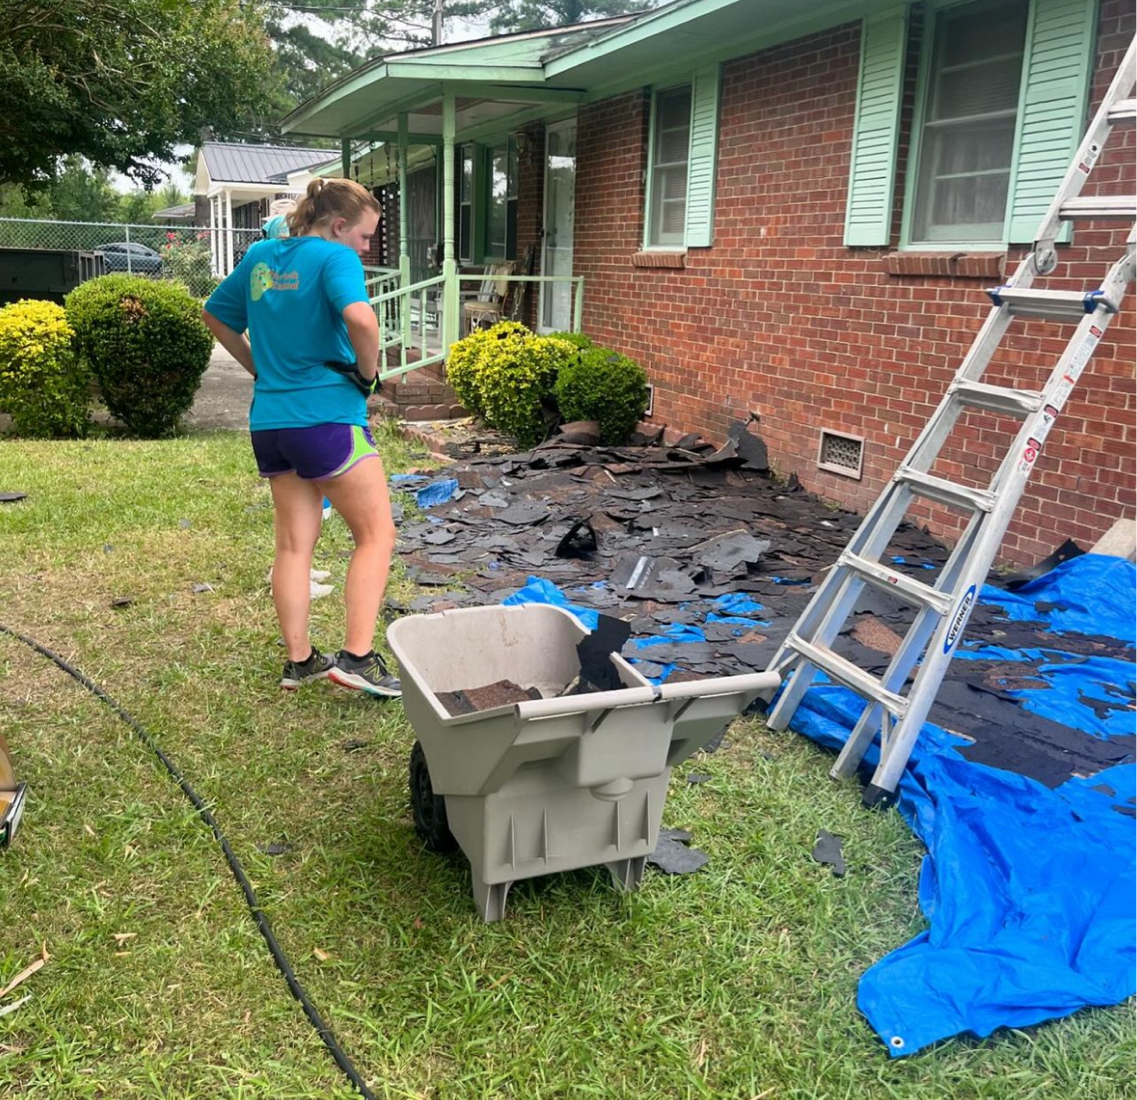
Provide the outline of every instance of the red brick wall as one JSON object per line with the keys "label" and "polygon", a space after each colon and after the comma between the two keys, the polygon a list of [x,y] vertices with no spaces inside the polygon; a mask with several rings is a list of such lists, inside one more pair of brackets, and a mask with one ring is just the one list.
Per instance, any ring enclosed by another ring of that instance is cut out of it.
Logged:
{"label": "red brick wall", "polygon": [[[633,93],[582,108],[579,120],[575,268],[585,279],[584,327],[592,336],[640,360],[656,387],[655,420],[721,441],[731,421],[755,409],[777,467],[834,501],[862,511],[870,505],[939,401],[990,306],[982,290],[998,281],[1001,256],[960,261],[954,275],[891,274],[884,249],[848,249],[842,244],[859,51],[859,23],[726,64],[723,69],[714,246],[687,252],[685,269],[643,269],[631,263],[642,242],[648,99]],[[1035,560],[1068,536],[1088,547],[1120,516],[1134,515],[1134,299],[1131,295],[1103,341],[1044,450],[1002,550],[1008,561]],[[987,484],[1018,423],[967,413],[933,472],[975,484]],[[1071,327],[1016,321],[985,380],[1037,387],[1055,363]],[[1122,252],[1124,231],[1080,228],[1055,277],[1036,286],[1090,287]],[[1100,99],[1134,31],[1133,7],[1123,0],[1102,0],[1093,105]],[[864,478],[856,481],[815,468],[821,427],[865,437]],[[1090,187],[1132,195],[1135,188],[1133,129],[1116,130]],[[930,508],[914,515],[948,538],[960,530],[957,514]],[[898,238],[904,179],[898,179],[894,244]],[[1015,249],[1004,262],[1011,267],[1022,253]],[[912,79],[904,119],[911,119]]]}

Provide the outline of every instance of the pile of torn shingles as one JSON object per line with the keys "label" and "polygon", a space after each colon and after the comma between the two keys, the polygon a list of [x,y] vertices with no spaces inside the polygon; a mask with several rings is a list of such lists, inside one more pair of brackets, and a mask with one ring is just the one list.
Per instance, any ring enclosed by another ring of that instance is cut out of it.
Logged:
{"label": "pile of torn shingles", "polygon": [[[398,545],[411,579],[421,586],[465,588],[417,598],[407,610],[419,612],[479,603],[498,603],[536,575],[562,588],[571,602],[631,620],[633,639],[663,635],[669,625],[698,624],[707,638],[702,647],[687,641],[651,649],[653,659],[708,676],[764,668],[807,601],[813,584],[843,549],[860,520],[855,515],[831,509],[793,483],[786,487],[768,477],[765,447],[740,424],[728,443],[717,451],[691,436],[676,446],[601,447],[552,441],[524,454],[469,458],[437,474],[436,479],[455,479],[459,487],[453,499],[426,509],[422,521],[401,526]],[[907,527],[898,534],[897,551],[920,564],[945,561],[945,549],[916,527]],[[729,618],[721,598],[738,592],[763,606],[753,624],[707,621],[708,614]]]}
{"label": "pile of torn shingles", "polygon": [[[500,601],[537,576],[559,587],[570,602],[630,621],[632,635],[623,650],[649,678],[670,671],[669,679],[764,670],[809,599],[814,587],[854,533],[861,517],[832,508],[791,481],[787,486],[769,478],[765,445],[740,422],[718,450],[693,435],[672,446],[603,447],[556,438],[527,453],[465,458],[434,476],[458,481],[455,497],[426,509],[422,521],[402,525],[398,546],[412,580],[440,592],[420,597],[403,610],[419,612]],[[1025,711],[1010,693],[1030,679],[1030,665],[959,659],[953,663],[929,720],[972,739],[969,757],[1028,774],[1054,787],[1072,774],[1087,775],[1132,756],[1133,738],[1101,740]],[[881,675],[916,611],[893,597],[867,586],[835,650],[865,669]],[[972,616],[968,643],[1037,650],[1047,645],[1045,615],[1037,622],[1009,622],[994,608],[981,605]],[[947,558],[947,550],[919,528],[907,524],[899,530],[884,560],[928,582]],[[1094,654],[1133,658],[1115,639],[1082,639]],[[1122,692],[1115,705],[1132,706],[1132,692]],[[1055,648],[1069,650],[1069,637]]]}

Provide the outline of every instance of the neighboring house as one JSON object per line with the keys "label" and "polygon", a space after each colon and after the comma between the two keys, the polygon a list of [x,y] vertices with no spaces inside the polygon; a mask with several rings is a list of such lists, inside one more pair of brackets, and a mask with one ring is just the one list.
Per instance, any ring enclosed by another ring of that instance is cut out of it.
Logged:
{"label": "neighboring house", "polygon": [[228,274],[257,235],[273,198],[300,195],[317,169],[336,156],[326,149],[219,142],[204,142],[199,149],[194,189],[196,213],[194,219],[197,226],[210,229],[214,273],[220,276]]}
{"label": "neighboring house", "polygon": [[193,224],[196,214],[196,203],[190,201],[189,203],[179,204],[158,210],[152,216],[154,221],[175,224],[180,224],[184,223]]}
{"label": "neighboring house", "polygon": [[[848,0],[808,5],[790,0],[680,0],[645,14],[380,58],[338,82],[285,119],[285,131],[434,151],[448,294],[459,264],[523,259],[534,248],[540,273],[584,276],[584,331],[643,363],[653,384],[655,421],[722,440],[731,421],[756,410],[776,468],[830,498],[861,511],[871,504],[938,402],[990,306],[983,292],[1023,255],[1094,109],[1134,33],[1134,8],[1123,0],[929,0],[912,4]],[[1133,297],[1111,328],[1050,437],[1003,546],[1009,560],[1033,560],[1070,536],[1086,547],[1134,506]],[[935,472],[986,485],[1019,424],[985,414],[965,415]],[[987,378],[1037,386],[1054,365],[1070,330],[1060,325],[1016,322]],[[1122,253],[1127,230],[1113,222],[1078,228],[1046,287],[1088,289]],[[1135,194],[1134,131],[1116,132],[1093,178],[1115,194]],[[543,285],[529,320],[545,332],[569,326],[569,286]],[[949,537],[961,529],[956,515],[931,506],[915,515]]]}

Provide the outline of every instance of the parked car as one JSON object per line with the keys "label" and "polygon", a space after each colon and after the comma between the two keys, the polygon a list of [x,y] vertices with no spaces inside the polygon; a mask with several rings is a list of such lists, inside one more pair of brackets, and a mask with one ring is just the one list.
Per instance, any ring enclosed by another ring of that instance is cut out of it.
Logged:
{"label": "parked car", "polygon": [[128,272],[141,275],[156,276],[162,274],[162,259],[158,252],[148,247],[135,243],[115,242],[98,246],[96,251],[103,254],[104,271],[108,273],[117,273]]}

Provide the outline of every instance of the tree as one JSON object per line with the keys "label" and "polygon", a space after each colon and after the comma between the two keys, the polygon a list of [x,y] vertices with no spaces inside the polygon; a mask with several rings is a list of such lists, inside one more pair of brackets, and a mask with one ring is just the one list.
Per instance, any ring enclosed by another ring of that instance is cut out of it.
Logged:
{"label": "tree", "polygon": [[221,132],[237,130],[273,96],[273,54],[255,0],[4,0],[0,7],[0,104],[0,181],[43,186],[58,174],[61,158],[76,153],[97,167],[113,169],[150,186],[163,175],[154,162],[172,160],[176,143],[195,143],[206,125]]}
{"label": "tree", "polygon": [[164,209],[186,203],[190,200],[181,190],[177,182],[171,179],[160,190],[137,189],[129,193],[117,196],[119,205],[117,219],[125,224],[140,225],[154,224],[153,217],[158,210]]}
{"label": "tree", "polygon": [[563,0],[503,0],[492,5],[491,31],[496,34],[544,29],[578,23],[588,20],[644,11],[656,6],[651,0]]}
{"label": "tree", "polygon": [[[275,49],[275,95],[263,114],[250,120],[250,130],[260,133],[275,134],[278,120],[299,104],[313,97],[335,80],[374,57],[431,45],[434,0],[264,0],[266,30]],[[445,0],[444,14],[447,18],[482,15],[494,5],[488,0]]]}
{"label": "tree", "polygon": [[114,222],[118,220],[120,205],[120,196],[111,185],[109,169],[85,165],[78,156],[72,155],[66,158],[64,166],[51,186],[50,191],[53,218],[64,221]]}

